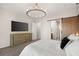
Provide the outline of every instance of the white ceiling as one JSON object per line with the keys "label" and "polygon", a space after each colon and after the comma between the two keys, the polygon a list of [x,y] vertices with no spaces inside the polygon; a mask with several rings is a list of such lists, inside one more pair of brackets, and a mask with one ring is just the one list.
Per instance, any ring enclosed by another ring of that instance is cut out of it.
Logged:
{"label": "white ceiling", "polygon": [[[73,16],[77,15],[76,6],[76,4],[74,3],[39,3],[38,5],[42,8],[47,12],[47,16],[45,18],[49,19],[58,18],[66,17]],[[0,6],[0,10],[2,8],[9,11],[13,13],[17,13],[15,14],[20,15],[26,16],[26,10],[30,8],[35,4],[33,3],[3,3],[5,4],[1,3]]]}

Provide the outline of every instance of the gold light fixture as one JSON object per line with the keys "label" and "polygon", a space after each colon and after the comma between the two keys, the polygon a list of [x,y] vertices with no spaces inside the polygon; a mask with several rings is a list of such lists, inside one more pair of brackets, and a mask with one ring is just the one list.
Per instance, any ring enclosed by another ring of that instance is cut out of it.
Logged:
{"label": "gold light fixture", "polygon": [[74,34],[77,36],[79,36],[79,33],[77,32]]}
{"label": "gold light fixture", "polygon": [[26,12],[26,15],[32,18],[41,18],[46,16],[46,12],[41,8],[38,6],[38,3],[35,3],[34,7],[30,9],[29,8]]}

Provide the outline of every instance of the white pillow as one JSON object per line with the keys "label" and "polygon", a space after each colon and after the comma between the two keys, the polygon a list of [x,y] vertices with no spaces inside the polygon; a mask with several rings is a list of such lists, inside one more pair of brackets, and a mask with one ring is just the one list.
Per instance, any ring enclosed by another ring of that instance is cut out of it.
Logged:
{"label": "white pillow", "polygon": [[79,38],[79,36],[74,35],[76,34],[72,34],[68,36],[68,39],[73,40],[78,40]]}

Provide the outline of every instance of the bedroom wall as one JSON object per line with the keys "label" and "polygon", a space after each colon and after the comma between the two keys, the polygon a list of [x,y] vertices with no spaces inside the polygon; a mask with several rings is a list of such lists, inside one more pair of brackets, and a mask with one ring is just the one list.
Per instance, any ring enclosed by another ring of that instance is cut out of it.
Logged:
{"label": "bedroom wall", "polygon": [[51,36],[50,33],[50,22],[46,21],[42,21],[41,24],[41,40],[48,40],[52,38],[49,36]]}
{"label": "bedroom wall", "polygon": [[10,24],[11,14],[10,14],[2,9],[0,9],[0,48],[9,46],[10,44],[10,35],[9,37],[10,31]]}
{"label": "bedroom wall", "polygon": [[29,23],[29,32],[31,32],[31,21],[30,21],[24,17],[23,16],[19,16],[19,15],[15,13],[13,14],[10,12],[0,7],[0,48],[6,47],[10,46],[10,40],[11,26],[11,21],[14,20],[18,21],[22,22],[20,21],[24,22]]}
{"label": "bedroom wall", "polygon": [[37,25],[37,39],[41,39],[41,22],[38,22]]}
{"label": "bedroom wall", "polygon": [[41,28],[41,22],[33,22],[32,25],[32,40],[41,39],[41,30],[40,32]]}
{"label": "bedroom wall", "polygon": [[32,40],[36,40],[37,38],[37,27],[36,23],[32,23]]}
{"label": "bedroom wall", "polygon": [[71,34],[76,34],[74,33],[79,32],[79,18],[75,16],[73,17],[63,18],[62,23],[62,32],[63,36],[61,37],[63,37],[67,36]]}

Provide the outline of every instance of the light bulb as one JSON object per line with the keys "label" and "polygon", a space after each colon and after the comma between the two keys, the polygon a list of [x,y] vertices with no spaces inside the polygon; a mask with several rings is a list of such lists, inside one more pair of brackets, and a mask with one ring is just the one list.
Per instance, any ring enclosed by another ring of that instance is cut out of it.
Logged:
{"label": "light bulb", "polygon": [[78,36],[79,36],[78,32],[77,31],[75,35]]}

